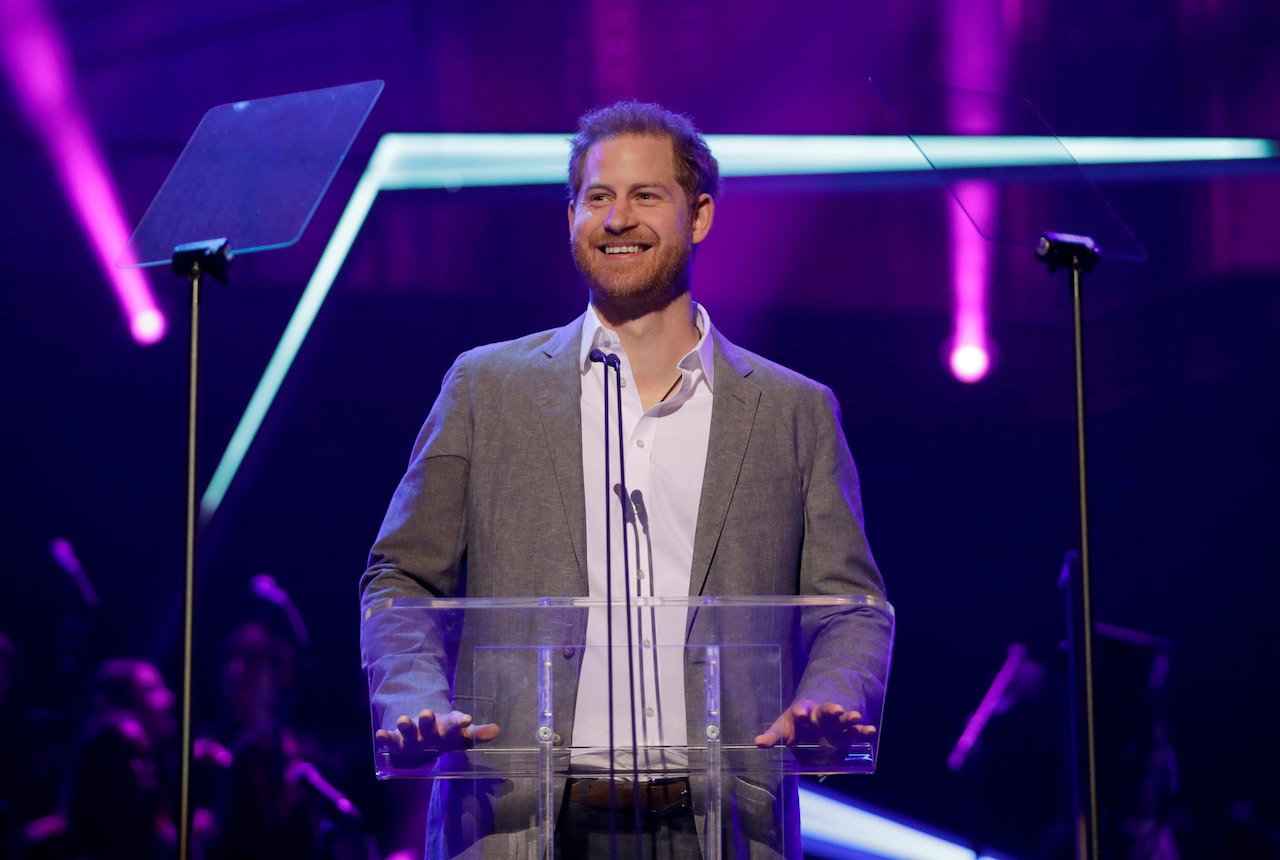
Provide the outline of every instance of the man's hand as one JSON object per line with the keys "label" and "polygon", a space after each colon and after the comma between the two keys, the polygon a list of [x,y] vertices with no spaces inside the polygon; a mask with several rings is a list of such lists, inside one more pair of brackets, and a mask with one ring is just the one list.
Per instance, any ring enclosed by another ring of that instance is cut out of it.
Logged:
{"label": "man's hand", "polygon": [[875,726],[861,723],[862,715],[856,711],[847,711],[840,705],[833,703],[819,705],[811,700],[805,699],[798,701],[780,715],[768,729],[753,740],[759,748],[772,748],[781,743],[789,746],[818,744],[824,747],[846,749],[855,741],[876,734]]}
{"label": "man's hand", "polygon": [[396,720],[396,729],[389,731],[382,728],[375,733],[377,748],[399,754],[434,757],[443,753],[474,747],[477,743],[491,741],[500,734],[500,727],[494,723],[474,725],[471,715],[455,710],[446,715],[438,717],[433,710],[425,709],[415,718],[403,714]]}

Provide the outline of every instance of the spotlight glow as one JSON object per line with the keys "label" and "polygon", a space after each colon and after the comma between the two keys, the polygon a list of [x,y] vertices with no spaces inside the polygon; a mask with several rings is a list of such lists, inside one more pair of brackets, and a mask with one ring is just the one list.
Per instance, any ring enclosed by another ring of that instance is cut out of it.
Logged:
{"label": "spotlight glow", "polygon": [[[215,514],[262,423],[380,190],[448,189],[564,183],[569,146],[567,134],[423,134],[391,133],[383,135],[337,226],[220,461],[200,504],[204,522]],[[1014,166],[1061,167],[1063,145],[1081,164],[1124,164],[1234,160],[1269,160],[1280,156],[1280,144],[1266,139],[1196,138],[1062,138],[974,136],[924,139],[930,152],[941,154],[949,167]],[[916,173],[932,168],[909,138],[872,136],[707,135],[725,177]],[[984,319],[979,328],[968,328],[976,318],[961,312],[958,302],[955,346],[963,372],[976,382],[990,369]]]}
{"label": "spotlight glow", "polygon": [[0,0],[0,53],[19,103],[44,144],[63,190],[89,240],[101,270],[112,287],[135,340],[142,345],[154,343],[163,337],[167,327],[142,270],[116,268],[113,260],[129,238],[123,211],[103,158],[75,92],[74,83],[59,31],[40,0]]}
{"label": "spotlight glow", "polygon": [[962,382],[975,383],[984,378],[989,368],[989,338],[987,320],[987,298],[992,258],[992,247],[969,218],[978,223],[990,223],[997,206],[996,188],[989,182],[964,181],[956,184],[956,196],[966,201],[967,212],[958,205],[951,205],[949,225],[951,236],[953,306],[953,327],[950,363],[952,373]]}
{"label": "spotlight glow", "polygon": [[990,356],[985,348],[976,344],[965,344],[954,348],[950,355],[950,363],[951,369],[956,378],[963,382],[974,383],[984,378],[990,369]]}
{"label": "spotlight glow", "polygon": [[163,338],[167,330],[167,325],[163,315],[154,309],[144,309],[134,315],[131,321],[131,331],[135,340],[145,345],[154,344]]}

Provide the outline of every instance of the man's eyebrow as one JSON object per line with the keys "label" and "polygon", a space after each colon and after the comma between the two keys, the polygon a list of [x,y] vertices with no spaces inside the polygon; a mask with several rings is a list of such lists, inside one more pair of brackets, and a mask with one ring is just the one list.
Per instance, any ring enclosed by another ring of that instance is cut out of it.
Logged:
{"label": "man's eyebrow", "polygon": [[[628,190],[633,191],[650,188],[654,188],[663,190],[667,190],[667,186],[659,180],[648,180],[634,183],[629,186]],[[606,183],[597,181],[584,185],[583,188],[584,192],[598,189],[611,192],[614,190],[612,186]]]}

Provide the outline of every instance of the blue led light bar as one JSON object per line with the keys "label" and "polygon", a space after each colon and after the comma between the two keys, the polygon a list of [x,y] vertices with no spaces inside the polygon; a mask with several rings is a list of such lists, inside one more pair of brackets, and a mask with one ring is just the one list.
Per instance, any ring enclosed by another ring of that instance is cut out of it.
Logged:
{"label": "blue led light bar", "polygon": [[869,855],[886,860],[1011,860],[1006,857],[997,858],[989,855],[976,855],[972,848],[952,839],[929,833],[917,826],[860,808],[845,799],[804,787],[800,788],[800,820],[805,855],[830,858],[862,857]]}
{"label": "blue led light bar", "polygon": [[[380,190],[443,189],[564,183],[569,146],[566,134],[392,134],[383,135],[333,234],[201,499],[201,519],[207,523],[221,504]],[[917,138],[934,160],[952,168],[1063,166],[1073,158],[1080,164],[1145,164],[1276,159],[1280,154],[1280,144],[1266,139],[1087,137],[1038,137],[958,136]],[[707,135],[725,177],[825,175],[868,173],[914,173],[932,168],[909,138],[896,136]]]}

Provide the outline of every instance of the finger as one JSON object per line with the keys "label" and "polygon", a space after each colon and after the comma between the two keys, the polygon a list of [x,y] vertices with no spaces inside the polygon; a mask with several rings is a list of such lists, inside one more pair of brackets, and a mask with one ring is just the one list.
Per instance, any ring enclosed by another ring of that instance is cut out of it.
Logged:
{"label": "finger", "polygon": [[438,718],[436,728],[437,733],[442,742],[449,743],[458,743],[463,736],[463,731],[473,723],[471,715],[455,710],[445,716]]}
{"label": "finger", "polygon": [[375,734],[375,741],[378,748],[395,752],[402,751],[404,747],[404,738],[402,733],[398,731],[391,731],[380,729]]}
{"label": "finger", "polygon": [[432,742],[437,738],[439,733],[438,720],[434,711],[430,709],[424,709],[419,713],[416,726],[419,743],[425,743]]}
{"label": "finger", "polygon": [[818,716],[818,721],[826,726],[840,722],[840,718],[845,716],[845,709],[838,705],[832,701],[828,701],[828,703],[817,710]]}
{"label": "finger", "polygon": [[839,704],[827,703],[813,710],[811,717],[811,722],[814,727],[824,731],[835,730],[840,727],[840,718],[845,711]]}
{"label": "finger", "polygon": [[419,744],[421,740],[417,723],[413,718],[406,715],[402,715],[396,719],[396,730],[400,735],[404,744]]}
{"label": "finger", "polygon": [[767,749],[775,747],[781,741],[781,735],[776,729],[770,728],[760,735],[755,737],[754,742],[757,747]]}
{"label": "finger", "polygon": [[859,711],[847,711],[839,717],[839,721],[842,727],[846,730],[851,729],[853,725],[861,722],[862,716]]}
{"label": "finger", "polygon": [[858,724],[853,726],[853,730],[862,735],[868,737],[876,734],[877,729],[874,725]]}
{"label": "finger", "polygon": [[500,734],[500,727],[496,724],[490,723],[488,724],[476,724],[465,727],[462,731],[462,737],[472,744],[486,742],[493,740]]}

